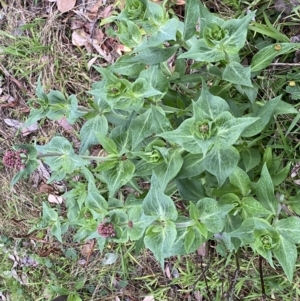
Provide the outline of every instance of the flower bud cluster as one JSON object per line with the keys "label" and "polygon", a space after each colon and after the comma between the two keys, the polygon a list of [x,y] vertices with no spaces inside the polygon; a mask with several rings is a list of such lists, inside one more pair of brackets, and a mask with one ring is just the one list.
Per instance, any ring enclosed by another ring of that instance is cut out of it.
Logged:
{"label": "flower bud cluster", "polygon": [[99,224],[97,231],[98,230],[99,235],[106,238],[111,237],[115,237],[116,235],[113,224],[111,223],[103,223],[105,222]]}
{"label": "flower bud cluster", "polygon": [[28,151],[24,149],[16,151],[10,150],[6,152],[3,158],[3,164],[8,167],[18,169],[16,170],[21,170],[25,168],[25,164],[22,162],[22,158],[21,154],[26,154],[27,152]]}

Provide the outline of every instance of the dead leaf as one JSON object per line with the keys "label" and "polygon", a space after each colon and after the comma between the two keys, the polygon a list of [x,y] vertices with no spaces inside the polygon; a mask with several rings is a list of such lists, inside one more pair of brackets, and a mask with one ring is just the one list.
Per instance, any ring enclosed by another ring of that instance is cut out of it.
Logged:
{"label": "dead leaf", "polygon": [[72,7],[73,9],[76,3],[76,0],[57,0],[57,4],[58,10],[62,13],[64,13],[72,9]]}
{"label": "dead leaf", "polygon": [[152,296],[147,296],[142,300],[145,301],[155,301],[154,297]]}
{"label": "dead leaf", "polygon": [[207,245],[208,244],[204,243],[197,249],[197,255],[204,257],[207,257]]}
{"label": "dead leaf", "polygon": [[85,46],[86,50],[91,53],[93,47],[107,62],[112,63],[114,59],[113,58],[109,52],[102,49],[101,45],[99,45],[98,41],[94,39],[92,40],[88,34],[82,29],[77,29],[79,30],[75,30],[72,34],[72,44],[76,46]]}
{"label": "dead leaf", "polygon": [[98,10],[102,4],[102,0],[101,0],[97,2],[89,11],[93,13],[98,12]]}
{"label": "dead leaf", "polygon": [[49,194],[48,199],[49,202],[52,203],[61,204],[63,202],[63,198],[61,196],[57,196],[52,194]]}
{"label": "dead leaf", "polygon": [[53,194],[55,190],[54,189],[52,186],[44,183],[42,183],[39,188],[39,191],[40,193]]}
{"label": "dead leaf", "polygon": [[172,279],[171,274],[170,268],[169,264],[167,264],[165,270],[166,276],[170,279]]}
{"label": "dead leaf", "polygon": [[81,254],[85,257],[89,257],[93,251],[94,247],[94,240],[89,240],[82,246],[81,250]]}
{"label": "dead leaf", "polygon": [[64,117],[62,118],[57,121],[58,123],[65,131],[69,133],[73,133],[74,131],[73,127],[70,125],[66,118],[67,117]]}
{"label": "dead leaf", "polygon": [[88,41],[89,37],[87,33],[82,29],[77,29],[79,30],[75,30],[72,34],[72,44],[76,46],[85,46],[89,43]]}
{"label": "dead leaf", "polygon": [[199,292],[201,291],[194,291],[194,296],[197,301],[202,301],[203,299],[203,295]]}
{"label": "dead leaf", "polygon": [[99,1],[90,8],[92,9],[89,9],[87,15],[90,20],[93,20],[97,18],[98,11],[102,4],[102,0]]}
{"label": "dead leaf", "polygon": [[90,69],[95,62],[95,61],[99,58],[95,57],[93,58],[88,62],[87,67],[88,65],[88,70],[90,70]]}
{"label": "dead leaf", "polygon": [[70,28],[72,29],[70,30],[74,30],[79,29],[84,27],[86,23],[82,21],[76,20],[72,20]]}
{"label": "dead leaf", "polygon": [[29,134],[38,130],[38,125],[39,124],[35,123],[27,127],[23,127],[23,123],[17,120],[13,119],[4,119],[4,122],[8,125],[13,127],[17,129],[21,129],[22,135],[25,136],[29,135]]}
{"label": "dead leaf", "polygon": [[12,96],[8,94],[5,94],[0,97],[0,102],[6,102],[11,103],[15,101],[14,97],[12,97]]}
{"label": "dead leaf", "polygon": [[107,8],[106,6],[104,10],[100,12],[99,17],[104,18],[106,18],[112,15],[112,11],[113,5],[111,4],[112,5],[108,5]]}

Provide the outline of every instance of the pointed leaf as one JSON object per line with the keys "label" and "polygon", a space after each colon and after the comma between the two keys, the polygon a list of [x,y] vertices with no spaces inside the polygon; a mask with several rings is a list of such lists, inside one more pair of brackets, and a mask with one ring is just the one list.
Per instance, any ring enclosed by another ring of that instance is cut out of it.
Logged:
{"label": "pointed leaf", "polygon": [[207,155],[203,161],[203,165],[205,169],[216,177],[218,181],[219,187],[223,185],[225,181],[231,174],[237,165],[239,160],[239,153],[236,148],[232,147],[228,148],[220,148],[214,147]]}
{"label": "pointed leaf", "polygon": [[168,256],[168,252],[173,245],[176,238],[177,233],[175,223],[169,220],[168,220],[161,225],[150,226],[147,230],[146,235],[144,239],[145,246],[152,251],[154,255],[160,263],[163,268],[164,265],[164,258]]}
{"label": "pointed leaf", "polygon": [[108,131],[108,123],[104,115],[98,115],[91,119],[90,119],[85,123],[81,129],[80,134],[81,141],[80,152],[81,154],[85,152],[90,146],[98,144],[99,142],[97,138],[97,134],[99,133],[103,135],[106,135]]}
{"label": "pointed leaf", "polygon": [[126,160],[122,160],[113,168],[107,171],[104,171],[102,175],[104,180],[108,186],[109,192],[109,197],[112,197],[117,191],[120,187],[124,185],[131,180],[134,174],[135,169],[135,165],[129,160],[128,159]]}
{"label": "pointed leaf", "polygon": [[296,246],[285,238],[281,236],[280,237],[281,243],[277,249],[273,251],[274,255],[280,264],[288,278],[288,279],[292,284],[294,274],[297,257],[297,250]]}
{"label": "pointed leaf", "polygon": [[274,194],[274,188],[273,183],[266,165],[265,163],[262,169],[261,176],[259,180],[254,187],[255,187],[255,193],[257,194],[258,200],[265,208],[274,214],[274,216],[277,214],[279,203],[277,199]]}
{"label": "pointed leaf", "polygon": [[156,217],[157,219],[164,220],[171,220],[176,221],[178,214],[175,205],[172,199],[168,196],[164,194],[160,184],[159,180],[154,173],[151,178],[151,187],[146,197],[143,202],[143,208],[145,215],[152,216]]}

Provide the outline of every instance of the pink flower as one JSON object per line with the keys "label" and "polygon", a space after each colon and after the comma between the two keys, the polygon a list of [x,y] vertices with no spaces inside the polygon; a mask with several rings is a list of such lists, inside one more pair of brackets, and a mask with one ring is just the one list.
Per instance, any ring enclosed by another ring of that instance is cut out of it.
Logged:
{"label": "pink flower", "polygon": [[102,222],[98,227],[97,232],[98,230],[99,235],[101,235],[103,237],[107,238],[111,237],[115,237],[116,235],[113,224],[112,223],[108,223]]}
{"label": "pink flower", "polygon": [[3,164],[8,167],[18,169],[16,170],[21,170],[25,168],[25,164],[22,161],[21,153],[27,154],[27,150],[22,150],[16,151],[10,150],[6,152],[3,158]]}

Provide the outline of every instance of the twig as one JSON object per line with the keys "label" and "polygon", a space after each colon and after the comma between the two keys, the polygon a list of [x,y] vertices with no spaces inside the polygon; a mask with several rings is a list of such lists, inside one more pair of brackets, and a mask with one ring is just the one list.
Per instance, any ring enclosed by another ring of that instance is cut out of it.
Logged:
{"label": "twig", "polygon": [[259,268],[260,278],[261,286],[262,296],[262,300],[266,300],[266,299],[270,300],[274,300],[274,299],[266,295],[264,283],[263,270],[262,266],[263,260],[263,258],[260,254],[259,256]]}

